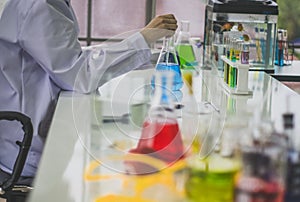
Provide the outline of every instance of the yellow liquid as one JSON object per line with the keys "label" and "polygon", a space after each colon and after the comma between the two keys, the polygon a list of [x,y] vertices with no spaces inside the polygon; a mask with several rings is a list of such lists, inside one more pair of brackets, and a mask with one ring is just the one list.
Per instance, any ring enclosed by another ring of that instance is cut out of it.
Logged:
{"label": "yellow liquid", "polygon": [[235,176],[239,170],[239,166],[237,162],[233,160],[220,157],[212,157],[202,161],[198,159],[194,159],[195,164],[190,166],[191,167],[188,179],[186,183],[186,194],[189,200],[193,202],[234,202],[234,184]]}
{"label": "yellow liquid", "polygon": [[198,154],[200,152],[201,144],[200,136],[198,135],[197,134],[192,143],[191,149],[194,154]]}

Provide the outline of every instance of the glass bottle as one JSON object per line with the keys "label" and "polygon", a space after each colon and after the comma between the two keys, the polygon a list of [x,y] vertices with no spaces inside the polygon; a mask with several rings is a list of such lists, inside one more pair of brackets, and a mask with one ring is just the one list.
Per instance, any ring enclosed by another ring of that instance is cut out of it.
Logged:
{"label": "glass bottle", "polygon": [[233,161],[232,159],[223,157],[216,152],[210,154],[208,158],[202,160],[194,156],[188,159],[188,166],[189,164],[188,174],[186,182],[186,194],[189,202],[234,202],[234,187],[235,179],[237,175],[239,169],[239,165],[237,161]]}
{"label": "glass bottle", "polygon": [[193,48],[192,44],[190,43],[190,39],[191,35],[189,30],[190,24],[190,22],[188,21],[181,21],[181,28],[177,38],[176,45],[176,50],[179,57],[180,68],[183,69],[194,69],[194,66],[198,64],[197,63]]}
{"label": "glass bottle", "polygon": [[172,83],[174,76],[174,72],[169,70],[162,71],[156,71],[155,75],[156,81],[156,86],[153,98],[152,99],[150,108],[146,117],[143,124],[141,138],[140,138],[136,149],[130,151],[134,153],[139,153],[148,154],[159,159],[164,161],[168,163],[172,163],[178,160],[183,157],[184,149],[181,134],[173,106],[173,102],[170,96]]}
{"label": "glass bottle", "polygon": [[224,50],[223,35],[220,33],[215,32],[213,36],[214,40],[213,39],[212,49],[214,57],[213,56],[213,61],[217,67],[218,69],[223,71],[223,62],[221,58],[221,56],[225,54],[224,51]]}
{"label": "glass bottle", "polygon": [[246,42],[243,42],[241,45],[241,49],[240,58],[241,64],[249,64],[250,47],[250,43]]}
{"label": "glass bottle", "polygon": [[278,30],[277,40],[275,54],[275,65],[282,66],[284,66],[284,55],[283,38],[283,30]]}
{"label": "glass bottle", "polygon": [[284,180],[285,154],[285,144],[281,136],[278,136],[271,121],[265,120],[259,117],[251,126],[251,133],[246,135],[247,137],[243,137],[245,141],[240,143],[240,151],[242,163],[242,167],[241,171],[236,179],[235,196],[235,202],[245,201],[284,202]]}
{"label": "glass bottle", "polygon": [[[174,44],[174,37],[165,37],[163,40],[163,45],[157,62],[156,67],[156,71],[159,71],[170,70],[174,72],[174,76],[173,81],[171,87],[172,91],[178,91],[182,88],[183,84],[180,68],[177,58],[175,49]],[[156,83],[155,78],[156,77],[153,77],[151,83],[152,87],[154,88]]]}
{"label": "glass bottle", "polygon": [[[226,120],[218,115],[210,118],[213,123],[212,126],[202,138],[201,148],[198,156],[192,155],[192,157],[187,159],[189,171],[188,174],[188,178],[186,182],[186,193],[189,200],[187,201],[196,202],[234,202],[234,192],[235,180],[238,175],[241,166],[240,163],[237,138],[240,136],[240,132],[244,130],[244,122],[237,122],[237,118],[230,117],[230,120]],[[205,123],[209,125],[209,121]]]}
{"label": "glass bottle", "polygon": [[294,128],[294,114],[290,113],[285,113],[284,115],[283,113],[284,130],[285,134],[289,140],[288,150],[287,152],[286,183],[285,182],[286,188],[285,201],[300,201],[300,149],[298,144],[297,143],[297,136],[296,132]]}

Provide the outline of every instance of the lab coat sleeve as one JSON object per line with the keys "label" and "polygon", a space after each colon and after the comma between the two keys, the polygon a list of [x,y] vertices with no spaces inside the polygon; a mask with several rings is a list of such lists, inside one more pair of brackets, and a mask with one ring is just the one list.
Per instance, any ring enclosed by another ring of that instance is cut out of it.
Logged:
{"label": "lab coat sleeve", "polygon": [[19,33],[19,37],[20,43],[24,50],[33,57],[36,62],[46,71],[54,82],[60,87],[65,90],[74,90],[80,92],[87,93],[93,91],[100,85],[107,81],[106,77],[115,77],[134,69],[138,68],[146,64],[150,65],[151,52],[143,37],[139,32],[126,39],[119,43],[106,47],[99,47],[87,49],[82,49],[77,39],[78,35],[76,28],[77,24],[76,18],[72,16],[71,8],[62,0],[40,0],[34,2],[31,8],[24,17]]}

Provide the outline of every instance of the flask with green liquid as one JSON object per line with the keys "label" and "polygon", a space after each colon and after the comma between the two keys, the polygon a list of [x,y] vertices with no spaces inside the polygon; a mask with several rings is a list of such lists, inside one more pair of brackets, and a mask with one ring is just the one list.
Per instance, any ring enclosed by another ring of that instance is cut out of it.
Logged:
{"label": "flask with green liquid", "polygon": [[191,35],[189,30],[190,24],[190,22],[188,21],[181,21],[181,26],[180,31],[177,38],[176,43],[176,51],[178,55],[181,69],[194,69],[194,66],[198,65],[196,59],[192,44],[190,43],[190,39]]}
{"label": "flask with green liquid", "polygon": [[186,193],[189,201],[194,202],[234,202],[234,183],[235,177],[239,170],[240,165],[238,161],[228,157],[223,157],[217,153],[213,153],[206,159],[200,159],[195,156],[191,159],[190,158],[188,179],[186,183]]}

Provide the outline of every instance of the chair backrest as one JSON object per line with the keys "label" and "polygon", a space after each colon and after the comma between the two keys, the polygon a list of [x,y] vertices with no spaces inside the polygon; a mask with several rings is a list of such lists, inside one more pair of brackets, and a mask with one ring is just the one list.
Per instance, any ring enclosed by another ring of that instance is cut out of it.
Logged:
{"label": "chair backrest", "polygon": [[25,162],[31,145],[33,134],[33,128],[32,123],[30,118],[22,113],[18,112],[10,111],[0,111],[0,120],[17,121],[18,121],[22,124],[22,128],[24,132],[24,135],[22,141],[17,141],[16,143],[19,147],[19,151],[16,160],[14,164],[13,171],[10,177],[6,180],[0,185],[0,190],[2,193],[11,190],[20,177],[21,173],[22,173]]}

